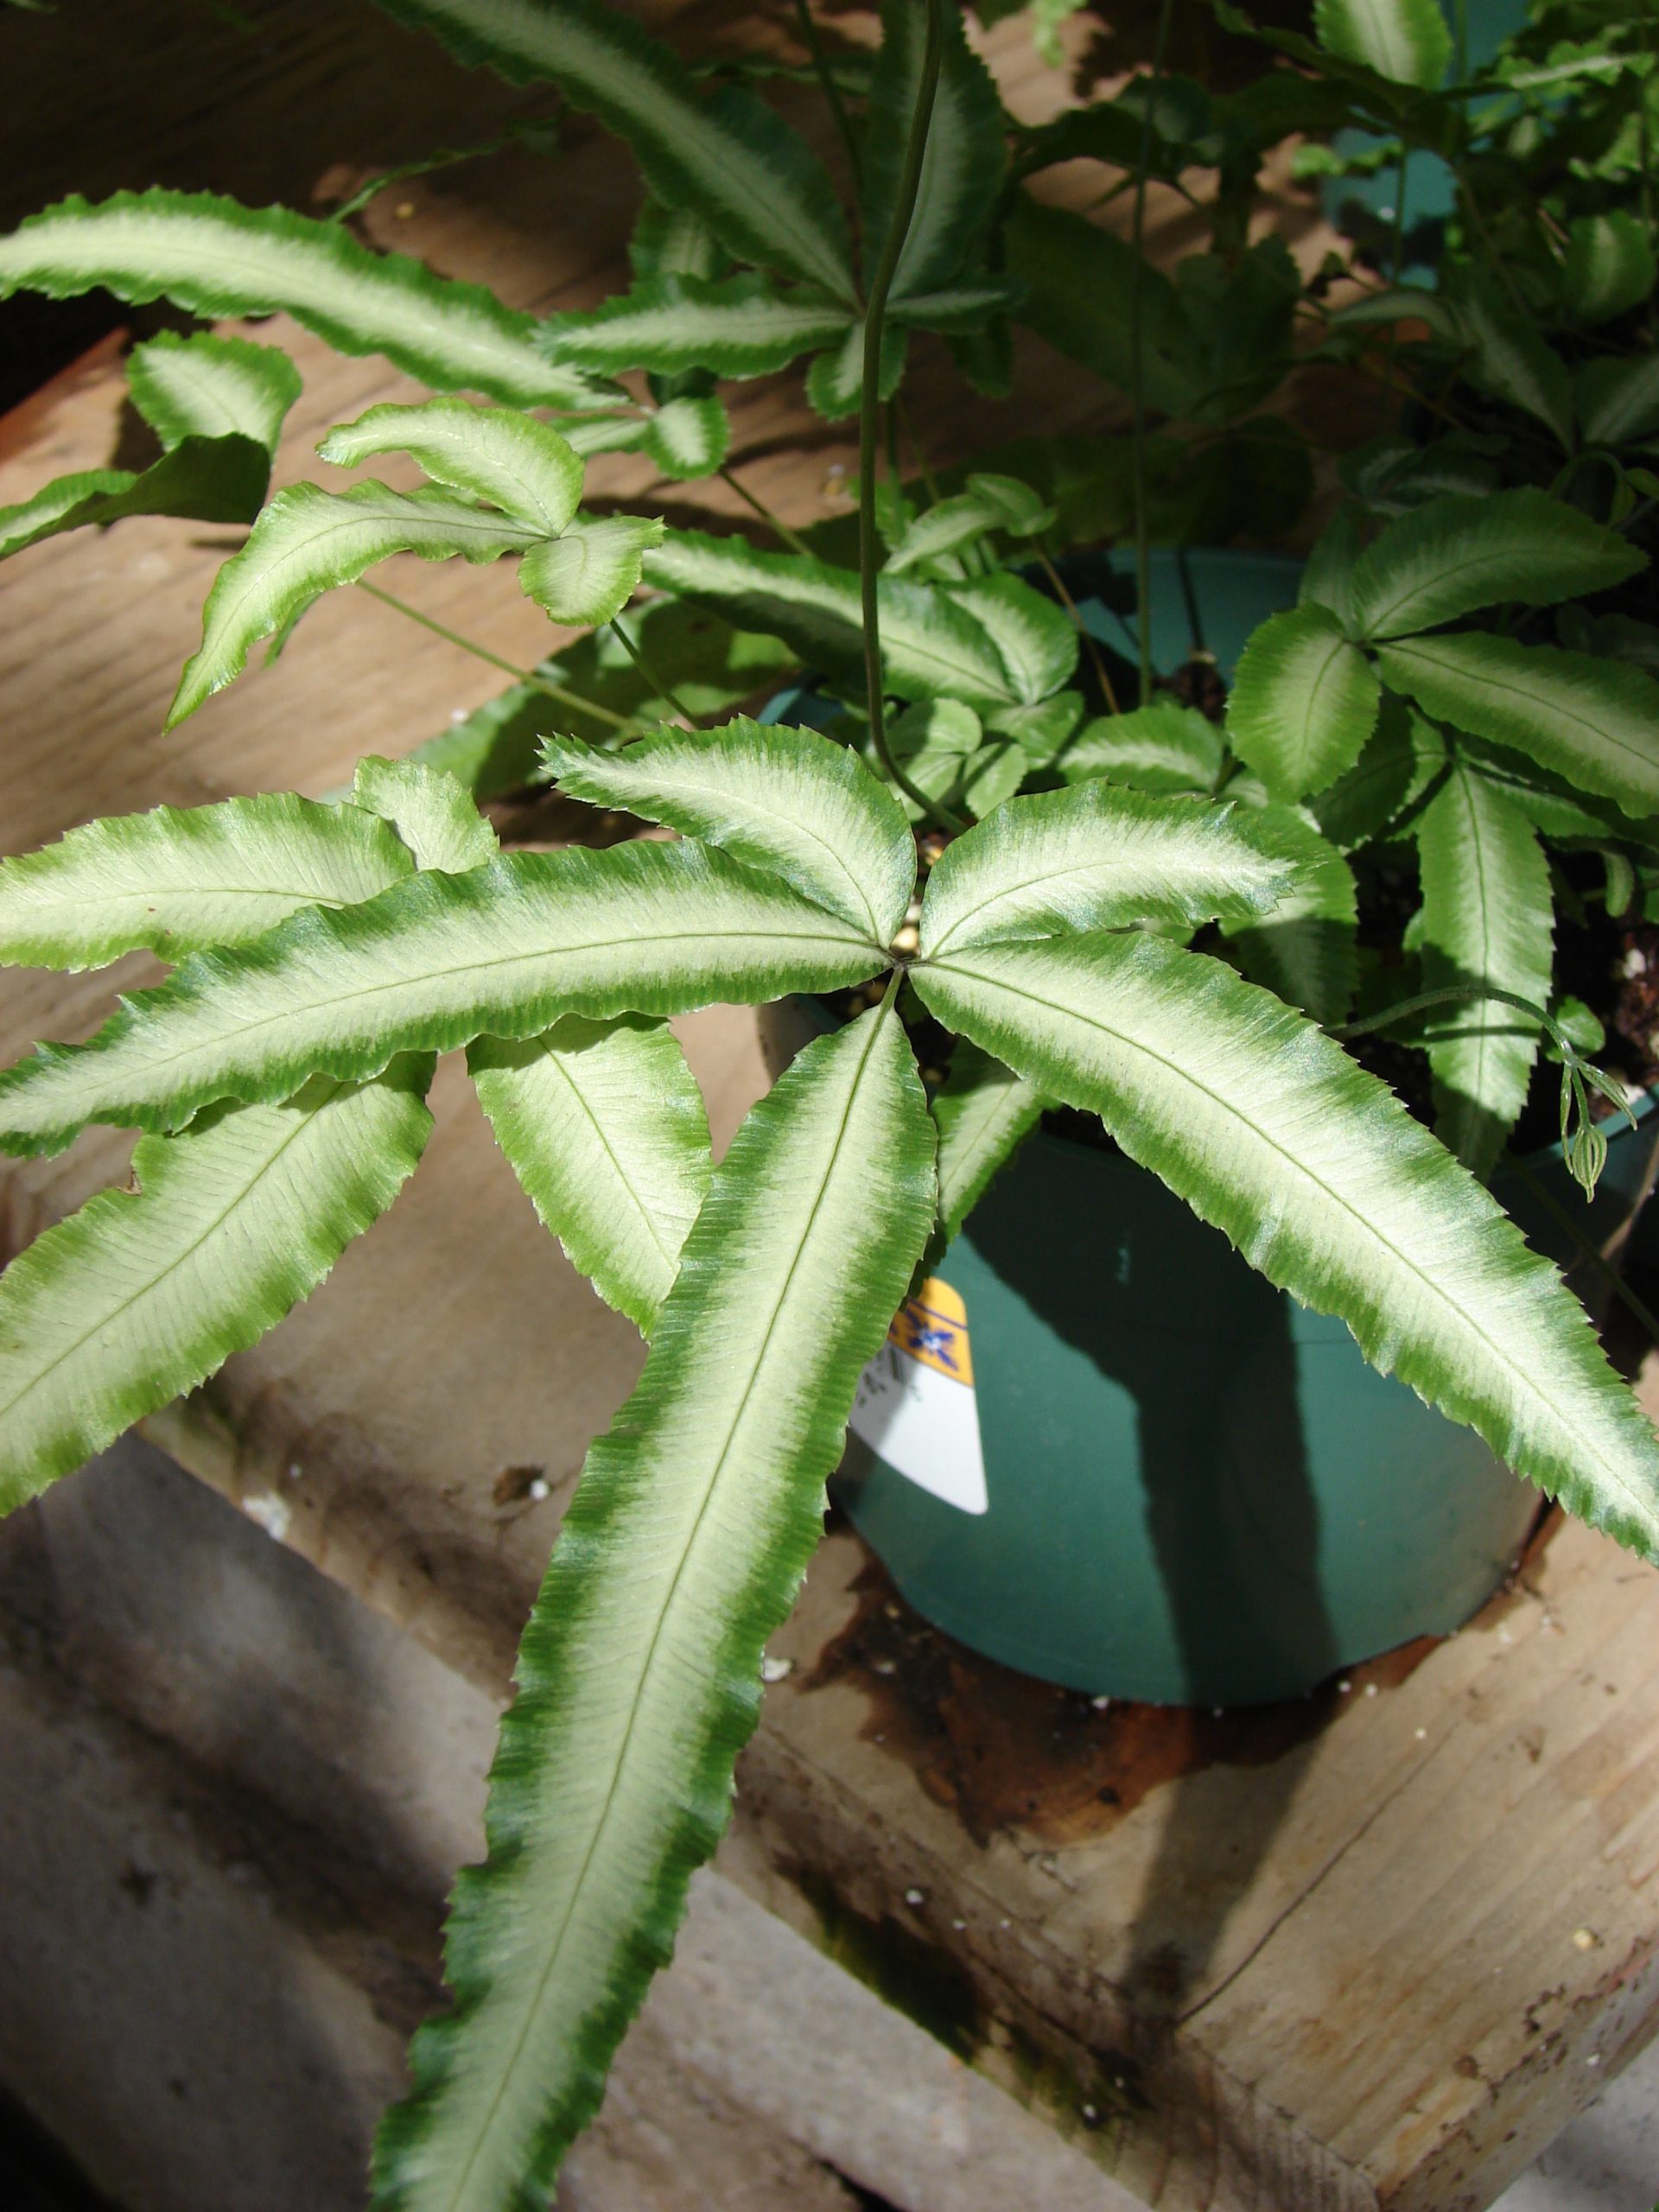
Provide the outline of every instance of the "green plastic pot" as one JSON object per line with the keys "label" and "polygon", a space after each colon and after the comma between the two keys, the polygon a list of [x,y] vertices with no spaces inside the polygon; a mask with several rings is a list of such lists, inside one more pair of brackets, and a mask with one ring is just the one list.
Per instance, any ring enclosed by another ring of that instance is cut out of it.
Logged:
{"label": "green plastic pot", "polygon": [[[969,1512],[920,1486],[854,1434],[834,1492],[912,1605],[963,1643],[1012,1667],[1095,1694],[1169,1704],[1249,1705],[1301,1695],[1334,1671],[1417,1637],[1453,1630],[1493,1592],[1522,1549],[1541,1501],[1475,1437],[1368,1365],[1343,1324],[1311,1313],[1272,1287],[1149,1173],[1118,1154],[1039,1130],[998,1179],[935,1271],[964,1309],[987,1510]],[[1294,601],[1297,563],[1213,552],[1187,559],[1208,640],[1225,671],[1256,620]],[[1659,1119],[1643,1101],[1637,1129],[1620,1124],[1593,1208],[1586,1208],[1554,1149],[1528,1164],[1599,1249],[1616,1247],[1654,1179]],[[1173,556],[1154,569],[1155,658],[1166,668],[1185,657]],[[1519,1185],[1497,1188],[1535,1244],[1565,1262],[1575,1249]],[[1085,611],[1091,628],[1122,648],[1121,618],[1096,603]],[[810,697],[774,701],[772,719],[809,719]]]}
{"label": "green plastic pot", "polygon": [[[936,1271],[965,1307],[988,1508],[976,1515],[930,1494],[854,1438],[836,1487],[838,1498],[918,1611],[968,1645],[1011,1667],[1093,1694],[1170,1704],[1245,1705],[1298,1696],[1338,1669],[1415,1637],[1455,1630],[1491,1594],[1518,1556],[1541,1501],[1475,1437],[1368,1365],[1345,1327],[1279,1293],[1151,1175],[1121,1156],[1039,1131],[989,1191]],[[1590,1231],[1599,1241],[1627,1223],[1653,1177],[1659,1115],[1613,1139]],[[1530,1162],[1564,1205],[1584,1210],[1557,1155]],[[1498,1195],[1527,1221],[1525,1192],[1499,1186]]]}

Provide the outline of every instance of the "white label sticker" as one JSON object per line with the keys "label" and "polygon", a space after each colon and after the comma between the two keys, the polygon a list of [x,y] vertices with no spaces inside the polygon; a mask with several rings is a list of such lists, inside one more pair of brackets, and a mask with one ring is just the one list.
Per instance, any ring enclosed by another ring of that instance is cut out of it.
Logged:
{"label": "white label sticker", "polygon": [[887,1342],[862,1371],[849,1424],[855,1435],[894,1470],[938,1498],[970,1514],[983,1514],[988,1507],[965,1306],[959,1294],[938,1278],[929,1279],[894,1319]]}

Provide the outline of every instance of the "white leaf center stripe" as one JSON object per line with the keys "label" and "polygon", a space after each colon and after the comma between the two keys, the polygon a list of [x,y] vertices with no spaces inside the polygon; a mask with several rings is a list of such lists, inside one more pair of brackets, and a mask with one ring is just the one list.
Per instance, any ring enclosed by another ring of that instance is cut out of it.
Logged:
{"label": "white leaf center stripe", "polygon": [[572,1080],[561,1055],[540,1041],[537,1052],[541,1060],[556,1073],[562,1084],[575,1102],[613,1170],[618,1185],[625,1192],[633,1209],[666,1265],[671,1269],[678,1257],[678,1246],[664,1238],[653,1207],[644,1198],[627,1173],[625,1161],[612,1142],[603,1121],[597,1116],[581,1086]]}
{"label": "white leaf center stripe", "polygon": [[[874,911],[865,887],[836,846],[801,817],[787,815],[757,800],[747,800],[728,791],[721,798],[734,811],[775,823],[791,836],[803,836],[820,851],[832,869],[846,884],[867,920],[873,948],[880,952],[887,950],[882,942],[880,920]],[[663,791],[671,794],[677,787],[671,776],[658,773],[656,779]],[[702,787],[693,783],[678,786],[687,798],[699,798],[703,795]]]}
{"label": "white leaf center stripe", "polygon": [[[341,495],[342,511],[338,517],[311,531],[302,543],[279,551],[276,558],[249,572],[243,591],[228,594],[216,611],[219,627],[231,627],[250,601],[264,596],[292,569],[315,574],[316,547],[347,531],[358,531],[389,518],[374,512],[366,503],[359,509],[342,505],[350,495]],[[493,543],[506,537],[528,548],[539,542],[536,531],[505,516],[470,512],[457,501],[453,505],[433,502],[427,511],[411,504],[410,525],[424,524],[434,536],[444,538],[469,537]],[[386,486],[364,485],[362,491],[385,493]]]}
{"label": "white leaf center stripe", "polygon": [[1023,941],[1136,925],[1155,918],[1199,920],[1230,915],[1259,914],[1292,889],[1303,855],[1279,827],[1246,810],[1141,793],[1092,781],[1062,791],[1011,799],[945,850],[930,875],[920,924],[920,954],[930,961],[969,931],[972,943]]}
{"label": "white leaf center stripe", "polygon": [[0,1277],[0,1508],[8,1510],[102,1449],[137,1420],[197,1385],[315,1290],[350,1241],[384,1212],[418,1160],[432,1122],[422,1100],[433,1064],[419,1055],[370,1085],[309,1083],[282,1103],[211,1111],[176,1137],[147,1136],[134,1151],[132,1187],[105,1190],[25,1247]]}
{"label": "white leaf center stripe", "polygon": [[[486,961],[473,957],[448,967],[423,967],[416,978],[406,976],[337,991],[308,1001],[308,1014],[370,1001],[407,989],[411,981],[435,982],[467,973],[503,973],[547,959],[550,949],[544,947],[528,951],[498,956]],[[562,944],[555,949],[559,957],[650,945],[669,946],[753,938],[753,930],[701,927],[693,931],[654,932],[634,930],[620,938],[602,938]],[[844,931],[778,931],[772,940],[779,944],[849,944]],[[258,1032],[293,1020],[292,1009],[284,1008],[270,1014],[234,1022],[237,1037],[251,1037]],[[171,1065],[169,1058],[157,1058],[156,1065]],[[68,1051],[78,1053],[89,1048],[72,1046]]]}
{"label": "white leaf center stripe", "polygon": [[[961,913],[928,950],[929,963],[935,962],[963,928],[988,926],[988,919],[1000,906],[1016,901],[1027,891],[1056,888],[1073,880],[1089,882],[1109,874],[1109,863],[1098,859],[1063,868],[1046,868],[1010,882],[999,882],[983,906]],[[1274,869],[1270,863],[1262,866],[1263,879],[1287,878],[1287,871],[1281,868]],[[1062,934],[1062,925],[1057,922],[1046,934]],[[1123,925],[1126,929],[1133,925],[1126,920]]]}
{"label": "white leaf center stripe", "polygon": [[[1289,1151],[1237,1104],[1154,1048],[1078,1008],[1010,983],[1001,975],[982,973],[961,962],[931,963],[979,987],[1022,1000],[1048,1014],[1096,1031],[1120,1049],[1140,1055],[1239,1122],[1295,1176],[1315,1187],[1367,1237],[1391,1256],[1427,1293],[1436,1306],[1450,1308],[1461,1325],[1471,1329],[1498,1367],[1521,1384],[1522,1395],[1542,1403],[1559,1424],[1569,1426],[1568,1417],[1529,1370],[1516,1361],[1500,1341],[1446,1295],[1433,1278],[1353,1206],[1352,1203]],[[1601,1475],[1629,1503],[1638,1521],[1650,1518],[1653,1502],[1631,1487],[1615,1462],[1600,1458]]]}
{"label": "white leaf center stripe", "polygon": [[[261,1181],[275,1173],[286,1154],[308,1134],[312,1118],[349,1085],[342,1082],[330,1084],[326,1096],[318,1099],[310,1119],[297,1121],[272,1151],[257,1179],[238,1191],[218,1214],[212,1217],[189,1246],[170,1255],[167,1265],[135,1289],[124,1289],[124,1304],[130,1306],[154,1293],[170,1276],[180,1272],[236,1213],[246,1205]],[[108,1325],[108,1313],[95,1313],[83,1334],[62,1348],[49,1363],[35,1370],[26,1387],[0,1406],[0,1413],[13,1414],[67,1360],[81,1351]]]}
{"label": "white leaf center stripe", "polygon": [[158,193],[118,196],[99,207],[74,199],[32,219],[0,245],[0,283],[35,284],[56,295],[66,282],[86,289],[102,283],[135,302],[170,295],[213,314],[292,313],[346,351],[380,352],[429,382],[438,374],[524,404],[583,404],[582,382],[543,359],[534,344],[534,318],[506,308],[480,287],[436,277],[407,256],[372,254],[343,231],[278,210],[257,210],[214,195]]}
{"label": "white leaf center stripe", "polygon": [[[1656,762],[1653,751],[1629,741],[1602,722],[1593,721],[1576,711],[1568,701],[1552,695],[1549,711],[1572,724],[1599,745],[1621,752],[1650,772]],[[1483,664],[1473,674],[1484,688],[1526,702],[1529,709],[1535,704],[1536,693],[1522,683],[1505,681]],[[1389,656],[1399,655],[1408,664],[1416,658],[1433,670],[1440,664],[1426,652],[1421,653],[1410,645],[1392,645],[1387,649]]]}
{"label": "white leaf center stripe", "polygon": [[680,68],[671,51],[640,37],[629,41],[577,6],[533,7],[520,0],[493,0],[487,10],[448,6],[443,0],[384,0],[390,12],[423,24],[451,29],[464,59],[485,59],[553,79],[578,104],[613,111],[601,118],[620,130],[622,119],[649,175],[654,150],[696,180],[710,200],[775,238],[798,273],[818,282],[837,297],[850,296],[849,272],[795,177],[778,171],[762,149],[750,146],[720,117],[664,76]]}
{"label": "white leaf center stripe", "polygon": [[456,2206],[464,2202],[469,2181],[522,2063],[542,2004],[557,1971],[566,1938],[597,1855],[607,1836],[634,1748],[641,1707],[645,1702],[663,1638],[680,1591],[695,1563],[711,1506],[740,1430],[753,1410],[767,1421],[772,1417],[770,1399],[756,1408],[755,1390],[792,1297],[829,1190],[833,1183],[858,1096],[860,1081],[882,1038],[882,1023],[873,1022],[812,1203],[786,1269],[781,1294],[772,1310],[701,1491],[686,1544],[674,1568],[632,1689],[603,1801],[557,1926],[550,1934],[544,1963],[534,1984],[534,1994],[481,2121],[451,2199]]}

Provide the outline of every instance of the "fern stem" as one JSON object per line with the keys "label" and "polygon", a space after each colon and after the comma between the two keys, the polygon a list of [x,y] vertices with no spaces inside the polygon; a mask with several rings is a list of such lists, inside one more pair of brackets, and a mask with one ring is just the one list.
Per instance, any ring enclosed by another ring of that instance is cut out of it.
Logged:
{"label": "fern stem", "polygon": [[728,467],[723,465],[717,473],[721,480],[745,502],[785,546],[807,557],[815,557],[804,539],[785,524],[761,500],[740,480]]}
{"label": "fern stem", "polygon": [[550,130],[550,118],[529,118],[512,121],[493,137],[470,148],[442,150],[437,154],[404,162],[375,174],[331,212],[326,220],[342,225],[361,211],[390,186],[504,152],[525,137]]}
{"label": "fern stem", "polygon": [[1117,715],[1122,710],[1097,642],[1084,623],[1080,612],[1057,566],[1039,539],[1032,541],[1039,565],[1067,613],[1082,641],[1109,713]]}
{"label": "fern stem", "polygon": [[1592,1119],[1589,1093],[1592,1089],[1625,1114],[1632,1128],[1637,1122],[1628,1096],[1582,1055],[1561,1026],[1534,1001],[1484,982],[1446,986],[1414,995],[1379,1014],[1329,1030],[1331,1037],[1343,1041],[1386,1027],[1408,1014],[1437,1004],[1479,999],[1503,1003],[1525,1013],[1547,1033],[1560,1058],[1562,1074],[1560,1109],[1563,1155],[1569,1171],[1592,1199],[1607,1154],[1607,1144]]}
{"label": "fern stem", "polygon": [[1141,706],[1150,703],[1154,685],[1148,497],[1144,401],[1144,338],[1142,302],[1146,205],[1155,99],[1173,19],[1173,0],[1161,0],[1143,112],[1140,151],[1135,171],[1132,231],[1133,256],[1128,308],[1133,488],[1136,568],[1137,632]]}
{"label": "fern stem", "polygon": [[927,31],[916,104],[888,230],[871,284],[866,309],[861,397],[859,463],[860,562],[867,696],[872,741],[880,762],[890,782],[949,834],[960,834],[967,824],[918,788],[893,760],[885,727],[877,585],[876,475],[880,446],[881,352],[886,305],[916,204],[939,73],[943,42],[942,0],[927,0]]}
{"label": "fern stem", "polygon": [[[1396,166],[1395,180],[1395,202],[1391,235],[1389,282],[1395,288],[1400,284],[1403,243],[1407,192],[1408,178],[1408,150],[1402,140]],[[1392,400],[1398,338],[1398,322],[1389,322],[1384,365],[1384,398]]]}
{"label": "fern stem", "polygon": [[1330,1029],[1329,1035],[1344,1042],[1384,1028],[1409,1015],[1437,1005],[1478,1000],[1489,1000],[1504,1003],[1525,1014],[1545,1030],[1565,1058],[1573,1063],[1581,1057],[1564,1032],[1547,1011],[1530,1000],[1484,982],[1444,986],[1415,995],[1375,1015]]}
{"label": "fern stem", "polygon": [[443,639],[511,676],[521,683],[542,690],[558,702],[622,730],[632,728],[638,717],[621,715],[509,660],[429,616],[417,608],[378,587],[359,579],[356,588]]}
{"label": "fern stem", "polygon": [[613,633],[654,695],[666,701],[689,728],[695,727],[695,718],[667,683],[655,673],[640,648],[626,632],[620,616],[613,618],[610,626]]}

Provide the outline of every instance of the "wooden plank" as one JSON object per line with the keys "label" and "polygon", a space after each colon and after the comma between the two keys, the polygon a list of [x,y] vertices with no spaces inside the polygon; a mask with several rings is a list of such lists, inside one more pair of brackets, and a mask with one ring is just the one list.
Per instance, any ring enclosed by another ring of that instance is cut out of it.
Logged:
{"label": "wooden plank", "polygon": [[[1643,1770],[1659,1726],[1659,1586],[1583,1531],[1564,1529],[1465,1634],[1287,1718],[1105,1713],[968,1658],[890,1604],[856,1541],[832,1534],[778,1650],[791,1661],[746,1762],[727,1868],[1054,2116],[1148,2202],[1169,2208],[1433,2209],[1484,2204],[1653,2028],[1659,1780]],[[184,1461],[476,1681],[496,1691],[581,1456],[638,1371],[638,1339],[581,1284],[539,1230],[452,1066],[438,1087],[439,1130],[421,1176],[319,1295],[188,1405],[153,1425]],[[92,814],[286,784],[324,791],[365,750],[402,751],[497,688],[481,665],[350,593],[323,602],[285,654],[163,738],[160,720],[226,538],[174,523],[140,522],[41,547],[4,569],[5,846],[25,848]],[[612,285],[633,202],[625,162],[580,124],[556,171],[515,157],[489,181],[432,179],[378,203],[373,227],[531,306],[582,302]],[[795,524],[836,511],[852,450],[845,434],[801,416],[786,378],[742,388],[737,415],[744,480]],[[120,386],[105,361],[61,385],[0,467],[0,501],[106,457],[119,430]],[[546,629],[502,575],[416,566],[397,585],[434,614],[518,660],[545,649]],[[346,362],[285,328],[307,377],[278,479],[321,473],[309,448],[327,423],[413,389],[377,361]],[[123,1140],[99,1133],[60,1161],[16,1165],[0,1180],[6,1249],[118,1169]],[[716,1008],[685,1026],[723,1130],[767,1079],[753,1016]],[[7,1058],[35,1033],[84,1034],[108,1003],[108,979],[8,978],[0,1023]],[[998,410],[969,399],[938,360],[925,362],[918,407],[942,454],[1029,423],[1029,399]],[[1049,358],[1033,380],[1053,429],[1116,419],[1096,385]],[[1009,86],[1033,115],[1060,96],[1011,22],[991,42]],[[645,463],[613,459],[598,479],[612,494],[684,509],[704,493],[650,484]],[[1160,200],[1155,235],[1166,250],[1182,243],[1184,216]],[[181,165],[197,140],[177,116],[162,135]],[[370,65],[356,47],[340,65],[346,92]],[[332,82],[327,51],[305,47],[318,86]],[[256,71],[216,80],[257,99]],[[742,16],[698,12],[735,39]],[[1306,214],[1298,250],[1323,251]]]}

